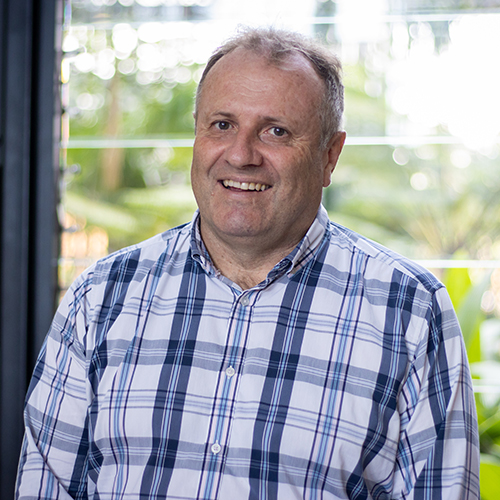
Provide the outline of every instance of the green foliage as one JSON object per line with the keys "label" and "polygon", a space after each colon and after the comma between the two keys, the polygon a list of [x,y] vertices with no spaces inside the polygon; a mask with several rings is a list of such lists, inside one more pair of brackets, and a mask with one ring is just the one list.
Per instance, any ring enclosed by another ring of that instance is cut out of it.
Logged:
{"label": "green foliage", "polygon": [[485,313],[481,310],[481,302],[484,294],[490,285],[490,279],[491,273],[487,272],[484,276],[478,283],[473,285],[468,269],[458,268],[451,268],[446,273],[444,279],[460,323],[465,344],[467,348],[470,363],[481,361],[480,342],[480,326],[486,317]]}
{"label": "green foliage", "polygon": [[500,480],[500,460],[493,459],[488,455],[481,455],[481,468],[480,472],[481,478],[481,496],[482,500],[498,500]]}
{"label": "green foliage", "polygon": [[[481,255],[492,255],[495,242],[500,236],[500,225],[494,222],[500,220],[500,176],[494,160],[477,153],[472,153],[470,166],[462,169],[455,167],[449,159],[457,152],[448,145],[440,144],[423,151],[421,147],[361,146],[345,148],[332,179],[332,184],[324,194],[328,211],[348,216],[353,222],[352,229],[361,233],[366,222],[392,233],[390,240],[376,239],[380,242],[397,250],[412,258],[448,258],[460,251],[464,258],[474,259]],[[403,155],[406,163],[402,165],[396,164],[394,158]],[[418,185],[417,179],[425,184]]]}
{"label": "green foliage", "polygon": [[190,188],[184,185],[147,188],[124,189],[115,194],[114,202],[110,202],[71,192],[67,193],[65,199],[65,209],[87,226],[97,226],[104,229],[107,233],[110,241],[109,250],[113,251],[148,238],[153,235],[164,231],[170,228],[189,221],[196,207],[195,201]]}
{"label": "green foliage", "polygon": [[[467,295],[467,293],[471,287],[472,283],[470,276],[469,270],[465,268],[450,268],[445,274],[444,278],[450,298],[456,310],[458,309],[464,299]],[[467,334],[463,332],[465,337]],[[462,329],[463,331],[463,324]]]}
{"label": "green foliage", "polygon": [[475,281],[471,280],[469,269],[454,268],[448,270],[444,278],[444,282],[448,289],[459,319],[463,334],[473,378],[476,385],[476,406],[478,417],[481,458],[481,469],[480,473],[481,489],[481,499],[486,500],[497,500],[500,492],[500,389],[499,385],[500,375],[500,353],[498,347],[500,343],[500,320],[488,317],[481,309],[481,303],[483,295],[490,285],[491,272],[485,272],[481,278]]}

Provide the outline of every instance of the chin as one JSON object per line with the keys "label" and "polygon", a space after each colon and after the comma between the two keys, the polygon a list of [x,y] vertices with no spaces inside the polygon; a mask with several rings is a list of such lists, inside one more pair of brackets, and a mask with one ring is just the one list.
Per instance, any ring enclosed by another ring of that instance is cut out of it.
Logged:
{"label": "chin", "polygon": [[233,216],[235,215],[230,215],[216,222],[215,226],[220,233],[231,237],[249,238],[258,236],[266,233],[265,228],[265,224],[261,224],[261,220],[257,222],[248,218]]}
{"label": "chin", "polygon": [[259,229],[252,227],[248,227],[243,228],[239,226],[236,227],[232,225],[226,225],[220,228],[220,232],[228,236],[236,238],[248,238],[257,237],[265,233],[259,227]]}

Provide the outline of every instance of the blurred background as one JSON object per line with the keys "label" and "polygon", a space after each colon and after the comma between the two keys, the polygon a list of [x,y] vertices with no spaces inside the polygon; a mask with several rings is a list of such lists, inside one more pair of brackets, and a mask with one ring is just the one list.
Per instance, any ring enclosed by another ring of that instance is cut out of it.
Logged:
{"label": "blurred background", "polygon": [[[17,427],[20,409],[19,394],[23,391],[35,356],[59,298],[78,274],[100,257],[191,219],[196,206],[190,187],[189,174],[193,140],[193,96],[205,63],[213,50],[241,25],[270,25],[293,29],[318,38],[340,57],[344,65],[346,146],[323,201],[332,219],[416,260],[434,272],[447,286],[459,316],[473,374],[480,428],[482,499],[500,499],[500,131],[500,0],[58,0],[51,9],[26,0],[31,15],[16,13],[14,0],[2,0],[3,50],[2,135],[6,146],[21,148],[23,136],[29,152],[8,155],[8,147],[3,150],[3,248],[7,255],[2,276],[2,356],[9,364],[2,371],[2,410],[15,397],[16,403],[1,428],[0,445],[11,449],[7,470],[0,459],[0,480],[12,473],[19,431],[5,438],[7,428]],[[24,95],[25,119],[15,136],[8,117],[22,122],[7,91]],[[21,60],[30,70],[21,74],[29,88],[22,94],[11,68]],[[24,20],[24,53],[14,58],[19,32],[8,20]],[[16,378],[16,392],[12,392],[7,369],[21,359],[24,372]],[[12,313],[25,318],[15,323],[25,333],[12,345]],[[27,303],[20,309],[11,281],[24,284],[16,293]],[[25,229],[9,245],[9,227]],[[15,166],[20,155],[24,158],[24,177]],[[9,196],[17,192],[17,204],[8,204]],[[10,220],[20,211],[21,224]]]}

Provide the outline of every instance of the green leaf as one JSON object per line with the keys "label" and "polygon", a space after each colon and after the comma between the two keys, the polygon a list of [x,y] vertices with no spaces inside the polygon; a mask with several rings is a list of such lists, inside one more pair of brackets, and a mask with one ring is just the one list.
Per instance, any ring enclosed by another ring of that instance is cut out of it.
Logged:
{"label": "green leaf", "polygon": [[449,268],[446,272],[443,280],[445,284],[454,307],[458,309],[467,293],[470,289],[472,284],[469,273],[469,270],[465,268]]}
{"label": "green leaf", "polygon": [[498,461],[488,455],[481,454],[480,475],[481,500],[498,500],[500,496],[500,461]]}
{"label": "green leaf", "polygon": [[481,360],[479,340],[479,329],[480,323],[484,320],[485,316],[481,308],[481,303],[483,295],[490,285],[490,277],[491,273],[486,273],[482,280],[474,286],[470,287],[468,291],[461,301],[456,311],[458,319],[460,323],[465,344],[467,348],[470,363]]}
{"label": "green leaf", "polygon": [[480,438],[484,434],[488,434],[491,439],[496,439],[500,438],[500,409],[494,414],[494,415],[482,422],[479,426],[479,430]]}

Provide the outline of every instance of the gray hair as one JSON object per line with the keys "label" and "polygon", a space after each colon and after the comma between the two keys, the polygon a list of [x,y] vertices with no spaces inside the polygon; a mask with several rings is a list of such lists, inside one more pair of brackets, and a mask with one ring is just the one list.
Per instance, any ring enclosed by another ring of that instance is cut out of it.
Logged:
{"label": "gray hair", "polygon": [[227,41],[214,52],[208,61],[203,73],[196,92],[196,109],[198,108],[205,78],[214,65],[224,56],[238,48],[243,48],[266,58],[269,63],[278,66],[289,57],[295,54],[300,54],[310,61],[317,73],[325,83],[325,94],[319,111],[321,122],[321,147],[324,148],[334,133],[340,130],[342,126],[342,117],[344,106],[344,89],[341,79],[341,64],[337,57],[320,44],[298,33],[268,27],[264,28],[241,28],[238,33]]}

